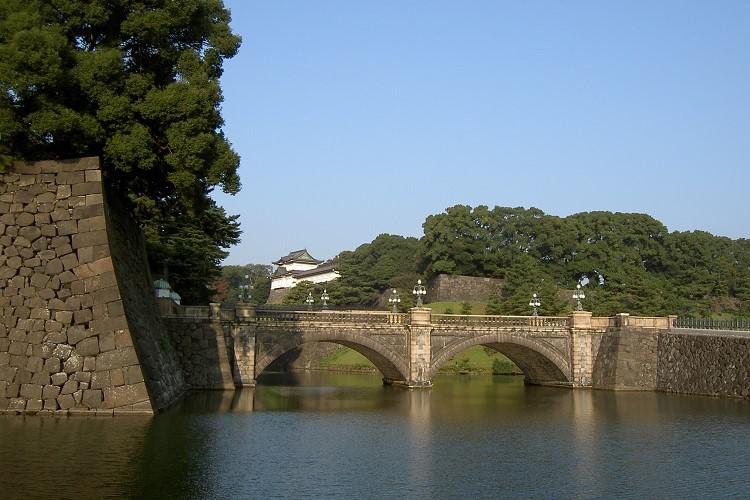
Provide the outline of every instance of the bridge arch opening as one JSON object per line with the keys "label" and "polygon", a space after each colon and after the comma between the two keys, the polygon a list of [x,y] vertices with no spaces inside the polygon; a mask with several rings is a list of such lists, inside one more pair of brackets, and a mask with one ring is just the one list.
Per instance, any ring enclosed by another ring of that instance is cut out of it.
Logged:
{"label": "bridge arch opening", "polygon": [[365,357],[382,375],[385,383],[405,383],[408,378],[408,368],[403,360],[391,351],[364,335],[348,335],[344,338],[329,335],[321,336],[305,335],[305,339],[295,338],[288,338],[278,342],[265,352],[260,354],[256,360],[255,367],[255,377],[257,378],[269,365],[282,356],[306,344],[317,342],[333,343],[350,348]]}
{"label": "bridge arch opening", "polygon": [[558,353],[551,348],[539,342],[510,334],[502,334],[498,333],[466,339],[448,345],[434,354],[431,366],[431,372],[432,376],[436,375],[441,366],[460,353],[474,346],[479,345],[485,346],[503,354],[519,367],[524,374],[527,382],[534,384],[557,385],[567,385],[571,383],[570,371],[567,361]]}

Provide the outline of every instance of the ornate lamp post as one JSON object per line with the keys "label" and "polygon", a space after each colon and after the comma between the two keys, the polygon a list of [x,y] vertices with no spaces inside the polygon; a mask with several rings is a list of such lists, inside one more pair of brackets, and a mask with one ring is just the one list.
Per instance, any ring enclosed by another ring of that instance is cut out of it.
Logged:
{"label": "ornate lamp post", "polygon": [[584,291],[581,287],[580,283],[579,283],[576,288],[576,289],[573,293],[573,297],[577,302],[576,310],[578,311],[582,311],[583,310],[581,300],[585,299],[585,295]]}
{"label": "ornate lamp post", "polygon": [[416,307],[422,307],[423,303],[422,302],[422,296],[426,295],[426,291],[425,287],[421,283],[421,279],[419,279],[413,289],[413,295],[416,296]]}
{"label": "ornate lamp post", "polygon": [[538,297],[536,293],[534,293],[529,303],[529,306],[533,308],[533,312],[532,315],[534,316],[538,316],[538,309],[541,305],[541,301],[539,297]]}
{"label": "ornate lamp post", "polygon": [[309,292],[307,297],[305,300],[306,305],[307,303],[308,309],[311,309],[314,303],[314,299],[311,292]]}
{"label": "ornate lamp post", "polygon": [[401,301],[397,290],[395,288],[392,290],[392,294],[390,298],[389,296],[388,302],[392,305],[392,312],[397,314],[398,310],[398,305]]}
{"label": "ornate lamp post", "polygon": [[246,303],[250,302],[251,296],[251,291],[253,287],[250,283],[249,279],[249,275],[245,274],[244,277],[244,281],[242,285],[240,285],[241,293],[241,302]]}
{"label": "ornate lamp post", "polygon": [[321,296],[322,307],[323,309],[327,309],[328,306],[327,301],[329,300],[329,296],[327,293],[327,289],[324,289],[324,290]]}

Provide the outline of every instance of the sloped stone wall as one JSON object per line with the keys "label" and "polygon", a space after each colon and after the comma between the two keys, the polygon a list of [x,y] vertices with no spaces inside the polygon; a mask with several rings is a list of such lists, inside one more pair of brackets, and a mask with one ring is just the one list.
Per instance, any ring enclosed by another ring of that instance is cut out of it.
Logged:
{"label": "sloped stone wall", "polygon": [[716,331],[678,329],[660,334],[658,341],[659,364],[657,369],[658,375],[658,391],[730,397],[750,399],[750,334],[746,332]]}
{"label": "sloped stone wall", "polygon": [[163,319],[171,337],[171,344],[175,350],[186,382],[191,389],[202,389],[233,390],[235,386],[232,368],[234,343],[230,330],[231,326],[206,318],[167,317]]}
{"label": "sloped stone wall", "polygon": [[429,281],[426,285],[426,302],[459,301],[487,301],[493,292],[500,290],[504,280],[493,278],[440,274]]}
{"label": "sloped stone wall", "polygon": [[2,313],[0,324],[0,411],[34,413],[38,412],[112,414],[116,412],[152,412],[168,405],[184,391],[185,384],[174,354],[170,349],[150,286],[144,251],[139,231],[122,213],[105,203],[98,158],[85,158],[72,161],[17,163],[7,172],[0,174],[0,306]]}

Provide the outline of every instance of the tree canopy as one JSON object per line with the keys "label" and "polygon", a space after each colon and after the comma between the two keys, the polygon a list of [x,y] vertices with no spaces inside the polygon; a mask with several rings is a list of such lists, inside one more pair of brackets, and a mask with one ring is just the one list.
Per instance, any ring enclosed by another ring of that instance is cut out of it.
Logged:
{"label": "tree canopy", "polygon": [[5,0],[0,3],[0,168],[11,158],[31,160],[100,156],[108,193],[121,197],[145,230],[152,268],[159,272],[166,264],[174,286],[187,302],[206,301],[211,293],[205,285],[218,275],[218,264],[226,254],[224,249],[239,240],[237,216],[227,215],[209,196],[216,186],[233,195],[241,188],[237,171],[239,159],[221,130],[223,123],[220,111],[222,96],[219,83],[223,60],[235,56],[241,41],[229,28],[230,15],[220,0],[90,0]]}
{"label": "tree canopy", "polygon": [[428,216],[424,224],[424,235],[419,244],[419,270],[429,277],[439,273],[505,278],[501,301],[492,308],[498,312],[509,313],[528,311],[528,298],[533,290],[542,293],[542,312],[557,313],[566,307],[558,292],[584,282],[587,297],[585,307],[597,314],[608,315],[623,312],[660,315],[677,314],[705,316],[721,314],[750,316],[750,242],[746,239],[733,240],[700,231],[670,233],[661,222],[645,214],[598,212],[585,212],[562,218],[544,214],[540,209],[456,205],[439,214]]}
{"label": "tree canopy", "polygon": [[292,289],[284,299],[285,304],[303,304],[308,293],[312,292],[317,304],[322,290],[327,290],[331,304],[342,305],[352,305],[357,304],[371,306],[375,305],[386,290],[397,288],[401,294],[403,308],[411,304],[411,289],[417,278],[416,250],[418,242],[416,238],[385,234],[381,234],[371,242],[362,245],[353,251],[342,251],[334,260],[335,267],[341,274],[341,279],[316,285],[303,283]]}
{"label": "tree canopy", "polygon": [[737,316],[750,317],[750,240],[719,237],[702,231],[670,233],[662,223],[646,214],[589,212],[560,217],[548,215],[537,209],[456,205],[443,213],[428,216],[424,224],[424,236],[419,240],[385,233],[352,251],[343,251],[333,260],[342,276],[339,280],[315,285],[305,282],[292,289],[283,301],[290,304],[303,304],[309,292],[319,304],[321,292],[326,288],[332,305],[386,305],[382,295],[392,288],[398,288],[404,309],[413,305],[411,290],[419,277],[426,280],[441,273],[500,278],[503,284],[490,295],[486,310],[490,314],[530,314],[530,296],[536,292],[541,300],[540,314],[549,315],[567,314],[573,307],[571,292],[580,282],[586,295],[584,307],[597,315],[611,315],[621,312],[644,315]]}

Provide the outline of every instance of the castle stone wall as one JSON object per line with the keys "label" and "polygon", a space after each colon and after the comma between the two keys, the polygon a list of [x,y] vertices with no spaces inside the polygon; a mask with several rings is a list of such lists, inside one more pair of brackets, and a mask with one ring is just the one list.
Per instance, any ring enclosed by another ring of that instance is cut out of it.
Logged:
{"label": "castle stone wall", "polygon": [[490,298],[491,294],[500,290],[503,284],[503,280],[494,278],[477,277],[467,276],[440,274],[429,281],[426,285],[427,294],[426,297],[426,302],[460,301],[486,301]]}
{"label": "castle stone wall", "polygon": [[175,356],[171,352],[150,285],[142,238],[137,228],[118,207],[107,204],[97,157],[77,160],[16,163],[0,177],[0,311],[0,411],[15,413],[61,413],[110,414],[124,412],[152,413],[172,403],[186,388]]}
{"label": "castle stone wall", "polygon": [[750,399],[750,332],[713,331],[680,329],[675,329],[658,336],[658,390],[668,392],[734,397]]}

